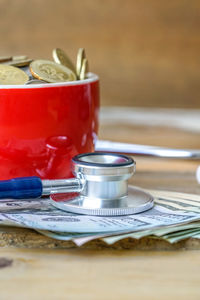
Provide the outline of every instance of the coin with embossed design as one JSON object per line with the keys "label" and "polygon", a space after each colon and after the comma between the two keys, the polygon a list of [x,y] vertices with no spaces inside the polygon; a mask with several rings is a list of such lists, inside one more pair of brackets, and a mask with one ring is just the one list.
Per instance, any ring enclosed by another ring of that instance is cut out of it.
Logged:
{"label": "coin with embossed design", "polygon": [[34,60],[30,65],[30,69],[31,73],[35,78],[46,81],[47,82],[53,83],[58,82],[72,81],[76,80],[76,76],[73,71],[68,68],[65,66],[46,60]]}
{"label": "coin with embossed design", "polygon": [[16,56],[12,56],[12,60],[24,60],[28,59],[28,56],[24,55],[18,55]]}
{"label": "coin with embossed design", "polygon": [[7,62],[7,61],[11,61],[12,60],[12,56],[0,56],[0,63]]}
{"label": "coin with embossed design", "polygon": [[88,61],[85,57],[83,60],[81,69],[79,78],[81,79],[79,80],[84,80],[86,77],[86,73],[87,73],[89,68],[88,67]]}
{"label": "coin with embossed design", "polygon": [[81,48],[78,50],[77,57],[76,71],[78,78],[80,78],[80,74],[82,66],[83,60],[85,57],[86,59],[85,50],[84,48]]}
{"label": "coin with embossed design", "polygon": [[14,63],[15,60],[15,62],[18,61],[24,61],[28,59],[28,57],[24,55],[19,55],[17,56],[0,56],[0,63],[10,62],[10,64]]}
{"label": "coin with embossed design", "polygon": [[23,71],[18,68],[11,66],[0,64],[0,85],[15,85],[24,84],[29,80],[29,76]]}
{"label": "coin with embossed design", "polygon": [[32,61],[32,59],[22,59],[24,60],[20,59],[18,60],[14,59],[16,60],[9,61],[4,64],[6,64],[12,66],[21,67],[28,66]]}
{"label": "coin with embossed design", "polygon": [[52,55],[55,62],[63,65],[67,67],[73,71],[75,73],[76,73],[76,69],[74,65],[70,59],[67,55],[62,49],[58,48],[57,48],[53,50]]}

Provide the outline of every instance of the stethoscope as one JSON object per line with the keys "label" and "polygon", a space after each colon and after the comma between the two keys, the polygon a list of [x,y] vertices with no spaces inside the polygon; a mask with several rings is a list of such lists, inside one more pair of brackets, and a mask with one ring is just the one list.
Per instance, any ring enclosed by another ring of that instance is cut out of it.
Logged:
{"label": "stethoscope", "polygon": [[86,153],[75,156],[72,160],[72,172],[75,177],[70,179],[42,180],[38,177],[26,177],[0,181],[0,198],[24,199],[33,198],[50,195],[50,200],[51,204],[59,209],[74,213],[101,216],[114,216],[134,214],[145,211],[153,207],[153,197],[148,193],[139,188],[128,185],[128,179],[135,173],[136,165],[135,161],[131,158],[125,155],[109,153]]}

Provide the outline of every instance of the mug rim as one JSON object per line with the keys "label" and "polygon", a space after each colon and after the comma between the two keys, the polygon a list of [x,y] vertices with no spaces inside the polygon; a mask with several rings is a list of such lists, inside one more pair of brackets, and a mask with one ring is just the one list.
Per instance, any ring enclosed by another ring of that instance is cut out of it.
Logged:
{"label": "mug rim", "polygon": [[83,80],[70,81],[66,82],[50,83],[45,84],[21,85],[0,85],[0,90],[5,89],[31,89],[55,87],[73,86],[77,85],[82,85],[94,82],[99,80],[99,76],[94,73],[89,72],[88,74],[88,78]]}

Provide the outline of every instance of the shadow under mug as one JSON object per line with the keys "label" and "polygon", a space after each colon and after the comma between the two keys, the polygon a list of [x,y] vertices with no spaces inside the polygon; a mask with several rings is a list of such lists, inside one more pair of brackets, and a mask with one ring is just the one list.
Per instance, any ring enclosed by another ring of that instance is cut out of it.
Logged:
{"label": "shadow under mug", "polygon": [[33,176],[38,176],[43,179],[69,178],[71,175],[71,158],[75,155],[82,153],[93,151],[97,135],[98,127],[99,97],[99,78],[94,74],[90,73],[89,79],[71,82],[48,84],[24,85],[9,86],[3,85],[0,86],[0,179],[9,179],[14,177]]}

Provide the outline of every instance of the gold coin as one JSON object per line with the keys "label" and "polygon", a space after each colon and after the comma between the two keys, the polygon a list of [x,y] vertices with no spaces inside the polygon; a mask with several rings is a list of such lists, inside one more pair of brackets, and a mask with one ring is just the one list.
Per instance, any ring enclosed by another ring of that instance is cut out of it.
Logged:
{"label": "gold coin", "polygon": [[32,59],[27,59],[23,60],[19,59],[21,60],[15,60],[9,61],[4,64],[6,64],[11,66],[20,67],[28,66],[32,61]]}
{"label": "gold coin", "polygon": [[62,65],[46,60],[34,60],[30,65],[30,70],[33,76],[38,79],[43,80],[47,82],[53,83],[58,82],[72,81],[76,80],[76,76],[73,72],[73,71],[66,67]]}
{"label": "gold coin", "polygon": [[73,71],[75,73],[76,73],[76,69],[74,65],[70,59],[67,55],[62,49],[57,48],[53,50],[52,54],[53,58],[56,63],[61,64],[67,67]]}
{"label": "gold coin", "polygon": [[87,73],[89,68],[88,67],[88,61],[85,57],[83,60],[83,61],[80,73],[80,77],[79,75],[80,80],[84,80],[86,77],[86,73]]}
{"label": "gold coin", "polygon": [[80,74],[83,61],[84,58],[86,58],[85,52],[84,48],[80,48],[78,51],[77,57],[77,61],[76,68],[77,77],[80,78]]}
{"label": "gold coin", "polygon": [[25,72],[18,68],[11,66],[0,64],[0,84],[3,85],[12,85],[25,84],[29,79],[29,77]]}
{"label": "gold coin", "polygon": [[28,56],[24,55],[18,55],[16,56],[12,56],[12,60],[24,60],[28,59]]}
{"label": "gold coin", "polygon": [[0,56],[0,63],[10,61],[12,60],[12,57],[10,56]]}

